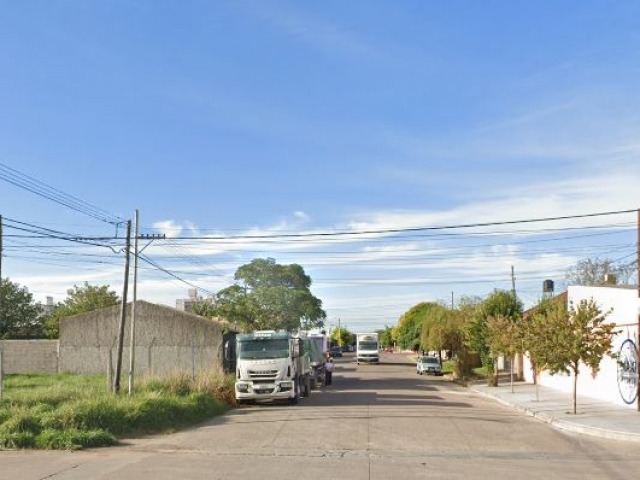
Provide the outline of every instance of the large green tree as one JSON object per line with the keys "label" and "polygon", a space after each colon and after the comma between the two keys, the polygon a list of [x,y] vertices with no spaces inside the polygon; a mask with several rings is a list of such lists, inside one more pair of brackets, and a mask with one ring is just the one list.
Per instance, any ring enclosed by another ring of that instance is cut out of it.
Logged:
{"label": "large green tree", "polygon": [[0,339],[18,339],[41,338],[43,335],[43,326],[42,311],[40,306],[34,303],[32,295],[26,287],[22,287],[17,283],[12,282],[8,279],[1,279],[0,284]]}
{"label": "large green tree", "polygon": [[58,338],[59,334],[59,322],[63,318],[118,304],[120,300],[116,292],[109,289],[109,285],[95,286],[86,282],[83,286],[74,285],[72,289],[67,290],[67,298],[62,302],[56,305],[53,311],[46,320],[45,327],[45,333],[50,338]]}
{"label": "large green tree", "polygon": [[326,314],[322,307],[322,301],[310,293],[311,279],[298,264],[281,265],[271,258],[255,260],[238,268],[235,274],[235,284],[222,290],[216,295],[214,313],[219,316],[238,324],[246,331],[267,329],[295,331],[301,328],[306,329],[323,326]]}
{"label": "large green tree", "polygon": [[469,344],[471,348],[479,354],[486,371],[495,373],[488,375],[488,381],[490,385],[497,385],[497,376],[495,372],[495,362],[497,358],[490,345],[489,332],[487,324],[488,319],[492,317],[506,317],[511,321],[516,322],[521,319],[523,310],[523,304],[512,292],[504,290],[496,290],[491,294],[475,309],[472,319],[467,325],[467,331]]}
{"label": "large green tree", "polygon": [[429,303],[430,307],[425,310],[425,316],[423,320],[421,332],[421,348],[426,351],[433,350],[438,351],[441,362],[442,361],[441,350],[447,350],[452,352],[457,349],[456,341],[458,332],[456,318],[453,311],[443,305],[435,303]]}
{"label": "large green tree", "polygon": [[397,338],[398,344],[401,349],[409,349],[413,351],[419,351],[421,344],[422,330],[424,321],[429,315],[433,309],[438,309],[442,306],[432,302],[422,302],[412,307],[399,318],[395,331]]}

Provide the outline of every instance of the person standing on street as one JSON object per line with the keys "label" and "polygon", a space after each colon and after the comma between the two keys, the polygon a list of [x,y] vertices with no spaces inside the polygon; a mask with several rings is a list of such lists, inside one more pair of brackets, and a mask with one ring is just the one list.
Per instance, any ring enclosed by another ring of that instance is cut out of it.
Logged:
{"label": "person standing on street", "polygon": [[327,385],[331,385],[332,383],[332,374],[334,366],[333,359],[330,355],[326,360],[325,365],[325,386]]}

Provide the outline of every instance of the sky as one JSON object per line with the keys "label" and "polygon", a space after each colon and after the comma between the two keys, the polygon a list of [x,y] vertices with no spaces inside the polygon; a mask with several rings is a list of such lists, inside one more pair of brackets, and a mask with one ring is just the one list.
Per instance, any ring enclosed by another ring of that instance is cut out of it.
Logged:
{"label": "sky", "polygon": [[[273,257],[278,263],[299,263],[312,278],[312,292],[323,301],[329,327],[339,324],[356,333],[394,325],[403,313],[420,301],[454,301],[514,286],[527,308],[540,299],[543,279],[554,279],[557,289],[564,289],[566,270],[581,259],[599,257],[625,262],[636,258],[636,212],[537,222],[531,220],[633,210],[640,206],[640,2],[634,1],[323,1],[39,1],[0,1],[0,213],[4,220],[2,275],[28,288],[37,301],[62,301],[73,284],[109,285],[122,294],[124,221],[139,210],[141,234],[164,234],[166,238],[140,242],[147,260],[139,265],[137,298],[173,306],[194,287],[204,298],[232,284],[235,270],[255,258]],[[79,244],[77,238],[103,238]]]}

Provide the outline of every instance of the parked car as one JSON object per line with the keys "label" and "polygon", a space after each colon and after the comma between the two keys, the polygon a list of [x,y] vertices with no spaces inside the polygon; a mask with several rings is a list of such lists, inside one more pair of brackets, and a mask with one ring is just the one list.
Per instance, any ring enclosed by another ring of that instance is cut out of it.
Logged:
{"label": "parked car", "polygon": [[343,355],[342,348],[339,346],[332,346],[329,352],[331,356],[336,357],[342,357]]}
{"label": "parked car", "polygon": [[417,374],[423,375],[424,373],[429,374],[438,375],[436,376],[442,375],[442,368],[438,358],[431,356],[422,356],[418,358],[416,367],[417,369]]}

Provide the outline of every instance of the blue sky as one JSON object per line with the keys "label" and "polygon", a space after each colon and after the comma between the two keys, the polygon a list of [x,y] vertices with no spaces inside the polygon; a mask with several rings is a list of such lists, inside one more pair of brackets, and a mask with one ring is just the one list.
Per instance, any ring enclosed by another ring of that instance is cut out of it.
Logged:
{"label": "blue sky", "polygon": [[[638,208],[640,156],[640,3],[633,1],[402,1],[302,2],[240,1],[0,1],[0,162],[124,219],[140,209],[143,232],[187,236],[336,232],[443,226],[561,216]],[[514,264],[519,294],[529,306],[537,300],[544,277],[562,283],[564,270],[582,257],[630,258],[635,248],[635,213],[570,221],[455,230],[455,236],[377,234],[327,238],[155,242],[144,251],[159,264],[210,293],[230,284],[234,269],[256,257],[270,256],[282,263],[298,262],[312,275],[314,293],[322,299],[332,325],[340,321],[356,332],[394,324],[400,314],[419,301],[488,294],[495,288],[511,288],[510,266]],[[28,287],[39,301],[49,294],[61,301],[67,288],[85,281],[121,286],[122,258],[108,250],[74,246],[41,247],[42,241],[7,236],[3,274]],[[113,235],[114,228],[4,182],[0,182],[0,213],[7,218],[83,235]],[[141,270],[139,298],[173,305],[189,286],[154,270]]]}

